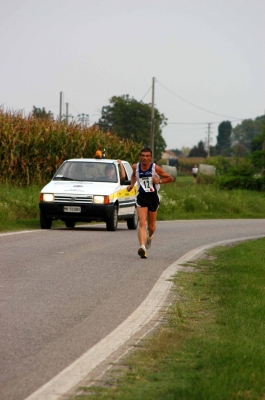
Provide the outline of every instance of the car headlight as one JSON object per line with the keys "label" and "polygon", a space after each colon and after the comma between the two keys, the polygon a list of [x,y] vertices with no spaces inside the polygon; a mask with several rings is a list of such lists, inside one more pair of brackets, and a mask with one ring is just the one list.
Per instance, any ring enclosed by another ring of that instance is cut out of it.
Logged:
{"label": "car headlight", "polygon": [[98,204],[109,204],[109,196],[108,196],[97,195],[93,196],[93,203]]}
{"label": "car headlight", "polygon": [[42,196],[42,201],[45,202],[53,202],[54,200],[54,194],[48,193],[43,193]]}

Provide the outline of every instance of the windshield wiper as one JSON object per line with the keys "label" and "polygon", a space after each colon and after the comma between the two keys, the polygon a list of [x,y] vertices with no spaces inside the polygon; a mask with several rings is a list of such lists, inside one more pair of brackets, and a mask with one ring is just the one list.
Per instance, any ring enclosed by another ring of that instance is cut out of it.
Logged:
{"label": "windshield wiper", "polygon": [[52,179],[54,180],[61,180],[74,181],[78,179],[75,179],[64,176],[57,176]]}

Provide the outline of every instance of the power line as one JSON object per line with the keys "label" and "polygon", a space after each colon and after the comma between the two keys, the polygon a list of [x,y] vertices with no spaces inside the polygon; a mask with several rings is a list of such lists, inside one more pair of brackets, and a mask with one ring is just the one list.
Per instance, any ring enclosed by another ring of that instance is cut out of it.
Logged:
{"label": "power line", "polygon": [[68,100],[68,104],[71,105],[72,108],[78,113],[80,113],[79,110],[78,110],[74,107],[72,103],[70,103],[68,99],[67,96],[64,95],[64,97],[67,101]]}
{"label": "power line", "polygon": [[78,113],[79,113],[79,110],[78,110],[74,107],[72,103],[69,103],[69,106],[70,104],[72,108]]}
{"label": "power line", "polygon": [[140,101],[142,101],[149,92],[151,90],[152,86],[151,86],[143,97]]}
{"label": "power line", "polygon": [[[166,125],[172,124],[171,125],[175,124],[173,125],[204,125],[210,123],[208,122],[196,122],[192,123],[184,122],[170,122]],[[220,123],[218,122],[211,122],[211,124],[216,123]]]}
{"label": "power line", "polygon": [[220,116],[225,117],[231,119],[243,120],[245,119],[234,117],[228,116],[221,114],[213,112],[198,106],[186,100],[169,89],[162,84],[161,82],[157,81],[162,87],[180,99],[188,104],[192,105],[192,106],[209,113]]}
{"label": "power line", "polygon": [[[196,125],[203,124],[203,125],[211,123],[209,124],[219,124],[223,122],[224,121],[217,121],[215,122],[168,122],[167,126],[168,125],[172,124],[177,125]],[[240,121],[242,120],[240,119],[234,119],[236,120],[230,120],[233,122],[241,120]]]}
{"label": "power line", "polygon": [[48,106],[44,107],[48,109],[54,108],[58,108],[58,104],[56,105],[46,107]]}
{"label": "power line", "polygon": [[[181,132],[186,131],[196,131],[197,131],[197,133],[199,128],[191,127],[190,128],[186,127],[188,128],[183,128],[182,127]],[[173,129],[169,131],[168,129],[167,132],[177,132],[179,131],[175,128],[171,128]]]}

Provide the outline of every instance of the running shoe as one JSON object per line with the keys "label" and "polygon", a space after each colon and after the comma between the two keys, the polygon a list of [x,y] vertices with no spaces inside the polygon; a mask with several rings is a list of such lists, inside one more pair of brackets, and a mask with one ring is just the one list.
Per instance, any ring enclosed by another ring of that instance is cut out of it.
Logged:
{"label": "running shoe", "polygon": [[149,249],[151,246],[153,238],[153,236],[150,237],[148,233],[147,235],[146,246],[145,245],[146,249]]}
{"label": "running shoe", "polygon": [[145,246],[142,245],[138,250],[138,255],[142,258],[147,258],[146,250]]}

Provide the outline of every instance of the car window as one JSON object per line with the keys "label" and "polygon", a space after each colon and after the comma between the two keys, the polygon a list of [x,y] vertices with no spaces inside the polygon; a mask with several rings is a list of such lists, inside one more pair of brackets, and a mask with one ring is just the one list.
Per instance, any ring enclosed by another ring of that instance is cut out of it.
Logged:
{"label": "car window", "polygon": [[99,178],[102,179],[103,182],[118,182],[117,171],[117,169],[114,163],[110,164],[111,163],[106,164],[102,164],[104,165],[104,175]]}
{"label": "car window", "polygon": [[67,161],[61,166],[54,176],[53,180],[68,180],[87,181],[110,182],[117,182],[117,170],[115,164],[106,163],[90,162],[85,162]]}

